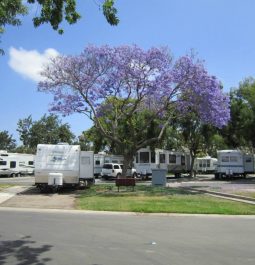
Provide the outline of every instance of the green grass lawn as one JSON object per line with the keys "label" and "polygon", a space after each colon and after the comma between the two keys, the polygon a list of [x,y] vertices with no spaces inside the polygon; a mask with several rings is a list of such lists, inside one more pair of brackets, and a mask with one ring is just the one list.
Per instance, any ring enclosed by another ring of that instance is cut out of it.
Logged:
{"label": "green grass lawn", "polygon": [[154,213],[179,213],[202,214],[219,214],[242,215],[255,214],[255,206],[242,203],[219,199],[199,193],[192,192],[182,189],[174,188],[154,187],[150,186],[136,185],[134,193],[128,188],[122,187],[119,193],[114,185],[96,185],[88,189],[80,192],[78,197],[76,203],[78,209],[104,211],[124,211],[131,212]]}

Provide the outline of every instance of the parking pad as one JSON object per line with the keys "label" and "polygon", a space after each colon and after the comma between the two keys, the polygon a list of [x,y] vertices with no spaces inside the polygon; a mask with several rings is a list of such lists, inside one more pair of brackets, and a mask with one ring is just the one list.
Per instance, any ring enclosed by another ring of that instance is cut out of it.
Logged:
{"label": "parking pad", "polygon": [[40,192],[36,187],[32,187],[22,192],[21,192],[17,194],[13,197],[6,201],[1,204],[0,207],[6,207],[25,208],[29,208],[50,209],[74,209],[75,207],[75,203],[76,191],[74,190],[64,190],[57,193],[40,193]]}

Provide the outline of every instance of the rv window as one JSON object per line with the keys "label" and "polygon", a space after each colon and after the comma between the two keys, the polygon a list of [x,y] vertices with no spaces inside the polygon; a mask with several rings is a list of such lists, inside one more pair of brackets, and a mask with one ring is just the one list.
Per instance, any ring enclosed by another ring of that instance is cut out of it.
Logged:
{"label": "rv window", "polygon": [[160,163],[165,163],[165,154],[160,154]]}
{"label": "rv window", "polygon": [[174,155],[170,154],[169,157],[169,163],[177,164],[176,163],[176,155]]}
{"label": "rv window", "polygon": [[229,156],[222,156],[222,162],[229,162]]}
{"label": "rv window", "polygon": [[107,159],[106,158],[105,163],[109,163],[110,161]]}
{"label": "rv window", "polygon": [[0,166],[6,166],[7,165],[7,161],[0,161]]}
{"label": "rv window", "polygon": [[155,152],[151,152],[151,163],[155,163]]}
{"label": "rv window", "polygon": [[8,156],[8,154],[1,154],[1,156]]}
{"label": "rv window", "polygon": [[24,166],[25,164],[25,162],[24,161],[20,161],[19,164],[19,166]]}
{"label": "rv window", "polygon": [[95,165],[100,165],[100,160],[96,160],[95,163]]}
{"label": "rv window", "polygon": [[34,165],[34,161],[30,161],[29,160],[28,165]]}
{"label": "rv window", "polygon": [[201,167],[202,169],[203,165],[202,160],[200,160],[199,163],[199,167]]}
{"label": "rv window", "polygon": [[237,162],[238,161],[238,157],[234,156],[230,156],[230,162]]}
{"label": "rv window", "polygon": [[182,155],[181,158],[181,165],[185,165],[185,156]]}
{"label": "rv window", "polygon": [[251,157],[247,157],[246,160],[247,164],[248,163],[252,162],[252,158]]}
{"label": "rv window", "polygon": [[16,161],[11,161],[10,164],[10,168],[16,168]]}
{"label": "rv window", "polygon": [[140,163],[149,163],[149,152],[140,152]]}
{"label": "rv window", "polygon": [[209,166],[210,168],[210,160],[209,159],[205,161],[208,163],[206,163],[208,168]]}
{"label": "rv window", "polygon": [[112,169],[112,164],[104,164],[103,167],[105,169]]}

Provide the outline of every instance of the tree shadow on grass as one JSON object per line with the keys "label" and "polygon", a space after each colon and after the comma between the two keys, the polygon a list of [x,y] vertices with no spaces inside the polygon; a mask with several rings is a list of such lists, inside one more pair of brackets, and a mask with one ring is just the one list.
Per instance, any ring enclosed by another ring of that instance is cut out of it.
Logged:
{"label": "tree shadow on grass", "polygon": [[40,256],[44,253],[49,251],[53,247],[50,245],[35,246],[36,242],[30,239],[30,236],[26,236],[22,238],[17,240],[10,240],[0,241],[0,264],[2,265],[6,264],[10,264],[10,261],[13,261],[16,259],[15,263],[12,262],[12,264],[21,265],[46,265],[52,259],[48,258],[41,258]]}
{"label": "tree shadow on grass", "polygon": [[152,196],[164,196],[185,195],[196,195],[201,193],[202,192],[196,191],[195,191],[180,187],[175,188],[167,187],[150,186],[144,185],[136,185],[134,191],[132,191],[129,187],[121,189],[120,188],[119,192],[117,187],[113,185],[102,185],[98,186],[95,186],[89,190],[84,191],[79,193],[78,197],[125,197],[130,196],[128,197],[145,196],[149,197]]}

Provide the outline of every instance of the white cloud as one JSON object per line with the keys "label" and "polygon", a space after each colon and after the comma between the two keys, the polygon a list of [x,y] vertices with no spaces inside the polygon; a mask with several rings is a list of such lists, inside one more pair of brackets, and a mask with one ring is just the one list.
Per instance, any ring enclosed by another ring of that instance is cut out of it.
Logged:
{"label": "white cloud", "polygon": [[59,54],[56,50],[51,48],[47,49],[42,53],[40,53],[36,50],[26,50],[22,48],[17,49],[13,47],[12,46],[9,50],[10,59],[8,63],[11,68],[16,72],[20,74],[25,78],[27,78],[37,82],[41,81],[44,78],[39,74],[42,70],[44,65],[48,63],[50,58],[59,55]]}

